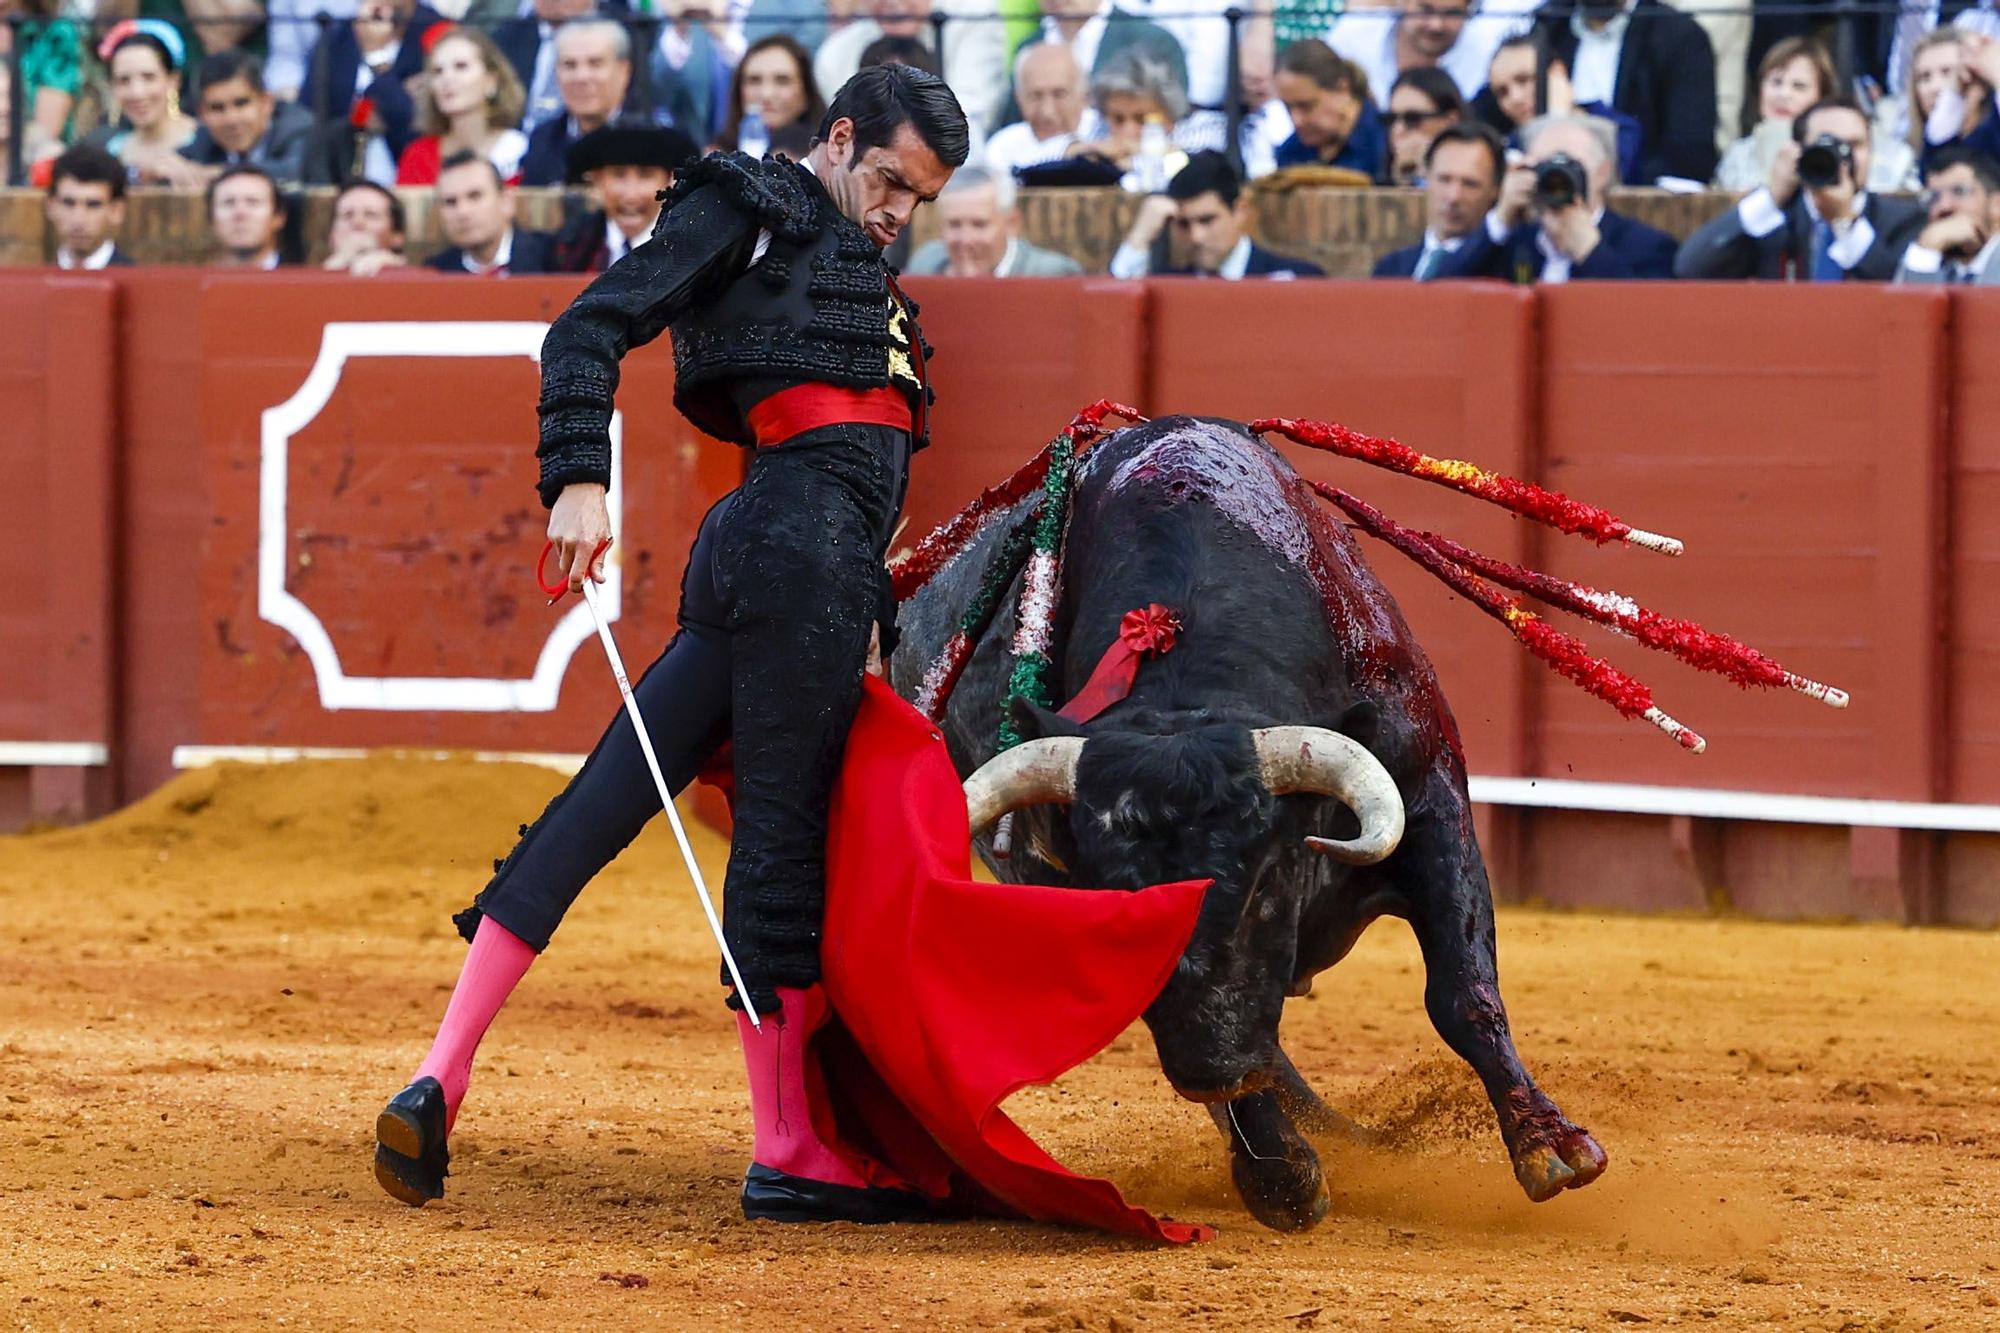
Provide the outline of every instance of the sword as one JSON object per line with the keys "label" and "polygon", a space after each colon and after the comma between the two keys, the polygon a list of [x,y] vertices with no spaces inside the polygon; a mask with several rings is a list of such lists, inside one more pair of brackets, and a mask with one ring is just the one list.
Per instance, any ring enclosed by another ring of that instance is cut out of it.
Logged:
{"label": "sword", "polygon": [[[587,574],[583,582],[583,595],[657,791],[670,826],[733,985],[753,1028],[761,1032],[761,1023],[736,962],[727,943],[704,878],[664,778],[647,727],[635,699],[622,658],[599,605],[594,581]],[[552,585],[542,578],[546,559],[555,546],[552,540],[545,545],[536,568],[536,580],[543,592],[551,595],[551,606],[567,589],[566,581]],[[592,563],[607,545],[606,541],[593,554]]]}

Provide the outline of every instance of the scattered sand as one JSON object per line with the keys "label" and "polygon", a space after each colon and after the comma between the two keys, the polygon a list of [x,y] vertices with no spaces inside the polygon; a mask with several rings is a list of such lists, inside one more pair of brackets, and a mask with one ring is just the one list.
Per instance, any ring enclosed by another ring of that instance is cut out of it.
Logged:
{"label": "scattered sand", "polygon": [[[1535,1207],[1513,1185],[1479,1088],[1427,1028],[1418,956],[1404,927],[1385,921],[1288,1016],[1288,1047],[1332,1102],[1385,1135],[1382,1148],[1326,1144],[1334,1213],[1311,1235],[1280,1238],[1254,1225],[1231,1199],[1222,1147],[1206,1116],[1165,1089],[1142,1028],[1053,1088],[1024,1091],[1011,1108],[1062,1160],[1113,1176],[1150,1207],[1221,1224],[1216,1243],[1175,1252],[1027,1225],[882,1228],[746,1226],[734,1207],[748,1133],[735,1047],[706,934],[663,832],[650,833],[591,889],[490,1038],[458,1136],[450,1198],[418,1212],[387,1200],[369,1175],[372,1115],[420,1057],[463,952],[448,923],[558,781],[529,767],[380,760],[193,773],[127,812],[86,828],[0,843],[0,1314],[18,1327],[653,1327],[698,1329],[1575,1328],[1654,1324],[1859,1330],[2000,1328],[2000,934],[1502,913],[1503,971],[1523,1053],[1553,1096],[1608,1147],[1613,1170],[1593,1188]],[[702,855],[718,878],[724,847],[703,835]]]}

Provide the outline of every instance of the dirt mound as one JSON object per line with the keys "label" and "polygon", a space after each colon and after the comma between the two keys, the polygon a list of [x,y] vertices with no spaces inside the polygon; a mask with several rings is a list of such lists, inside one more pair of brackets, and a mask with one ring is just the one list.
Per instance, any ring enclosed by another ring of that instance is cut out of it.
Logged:
{"label": "dirt mound", "polygon": [[345,866],[391,863],[407,866],[450,866],[505,852],[521,823],[534,818],[565,781],[557,772],[531,765],[454,757],[418,760],[390,751],[351,760],[313,760],[271,765],[224,763],[183,773],[146,798],[92,824],[25,837],[20,845],[47,850],[152,849],[298,866],[329,858]]}

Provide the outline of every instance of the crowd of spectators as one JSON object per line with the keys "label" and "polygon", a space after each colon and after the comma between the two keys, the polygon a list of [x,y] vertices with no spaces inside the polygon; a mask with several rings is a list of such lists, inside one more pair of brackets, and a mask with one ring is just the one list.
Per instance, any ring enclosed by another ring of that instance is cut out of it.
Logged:
{"label": "crowd of spectators", "polygon": [[[496,274],[603,269],[648,233],[674,168],[709,148],[804,155],[832,90],[864,64],[896,61],[929,67],[950,82],[973,121],[973,159],[939,206],[942,239],[898,260],[918,272],[1042,275],[1075,267],[1022,237],[1016,185],[1116,185],[1141,196],[1110,273],[1308,278],[1320,269],[1255,244],[1249,193],[1269,177],[1422,189],[1426,227],[1421,243],[1381,259],[1377,276],[1423,281],[1476,277],[1518,282],[1681,277],[1985,282],[2000,178],[2000,11],[1990,2],[1866,6],[1820,24],[1803,5],[1772,18],[1715,0],[1006,0],[0,0],[0,77],[20,80],[17,152],[46,196],[59,265],[115,265],[129,186],[200,192],[221,263],[263,269],[324,252],[327,267],[367,276],[403,267],[410,190],[423,191],[449,247],[426,263],[447,273]],[[1734,192],[1738,202],[1683,243],[1606,206],[1617,185]],[[591,204],[553,234],[516,227],[516,186],[580,186]],[[331,233],[301,237],[298,190],[340,186]]]}

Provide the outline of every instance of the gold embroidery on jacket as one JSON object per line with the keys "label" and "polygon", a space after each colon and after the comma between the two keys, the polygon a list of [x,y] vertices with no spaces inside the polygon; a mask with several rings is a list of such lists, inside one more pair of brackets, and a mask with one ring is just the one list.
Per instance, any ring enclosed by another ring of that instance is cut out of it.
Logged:
{"label": "gold embroidery on jacket", "polygon": [[891,297],[888,331],[893,342],[887,353],[888,374],[892,381],[901,381],[912,388],[921,388],[921,382],[915,372],[911,359],[907,312],[901,304]]}

